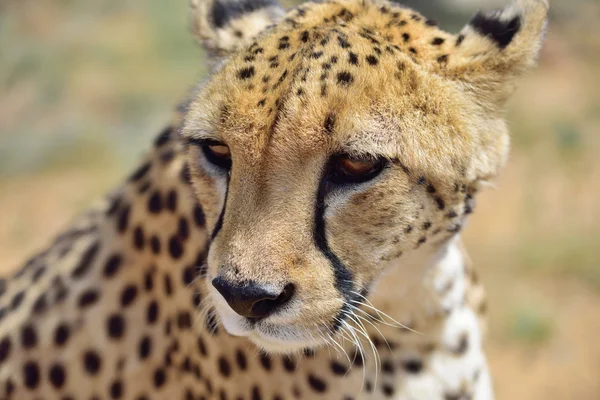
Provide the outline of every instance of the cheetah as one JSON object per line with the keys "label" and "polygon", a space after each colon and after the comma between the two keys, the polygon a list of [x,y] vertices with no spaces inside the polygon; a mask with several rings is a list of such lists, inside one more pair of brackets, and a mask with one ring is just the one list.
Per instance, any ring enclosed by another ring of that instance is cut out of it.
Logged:
{"label": "cheetah", "polygon": [[520,76],[535,64],[545,30],[548,7],[546,0],[520,0],[500,11],[478,13],[458,35],[447,33],[417,12],[385,0],[330,0],[306,3],[287,12],[273,0],[191,0],[193,32],[210,54],[211,77],[194,89],[134,171],[106,197],[98,201],[13,275],[0,280],[0,399],[146,400],[415,399],[493,399],[493,390],[483,348],[486,305],[484,291],[460,241],[460,232],[473,208],[479,187],[493,179],[506,161],[509,143],[503,109]]}

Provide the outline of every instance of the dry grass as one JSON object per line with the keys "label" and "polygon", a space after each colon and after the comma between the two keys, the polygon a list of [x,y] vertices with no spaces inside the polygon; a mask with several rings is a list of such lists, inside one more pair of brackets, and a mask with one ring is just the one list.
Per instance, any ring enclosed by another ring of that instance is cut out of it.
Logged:
{"label": "dry grass", "polygon": [[[489,353],[499,399],[600,399],[600,345],[596,338],[600,325],[600,134],[600,6],[596,1],[554,1],[554,20],[539,71],[526,80],[512,103],[509,115],[513,133],[514,153],[495,190],[488,190],[480,197],[477,211],[465,233],[466,243],[487,284],[491,300]],[[6,271],[42,245],[79,210],[118,181],[146,147],[149,137],[168,120],[171,108],[189,85],[202,75],[202,56],[189,37],[185,24],[185,2],[167,10],[167,2],[133,0],[84,2],[38,0],[6,3],[0,18],[0,223],[0,263]]]}

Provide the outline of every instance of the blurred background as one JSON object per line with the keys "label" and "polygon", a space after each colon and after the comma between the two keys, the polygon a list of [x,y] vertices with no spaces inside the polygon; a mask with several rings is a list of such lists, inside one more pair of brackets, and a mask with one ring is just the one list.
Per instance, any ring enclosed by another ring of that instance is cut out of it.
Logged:
{"label": "blurred background", "polygon": [[[478,208],[464,234],[467,247],[486,284],[491,300],[488,351],[499,399],[600,399],[600,178],[600,0],[551,0],[553,8],[550,29],[538,70],[526,79],[508,108],[513,142],[512,156],[495,189],[488,189],[479,197]],[[0,271],[7,271],[15,267],[92,201],[120,180],[149,146],[150,138],[170,120],[171,111],[190,85],[204,77],[203,55],[188,31],[186,0],[0,0]],[[443,28],[457,32],[477,7],[489,8],[509,0],[410,0],[403,2],[438,20]]]}

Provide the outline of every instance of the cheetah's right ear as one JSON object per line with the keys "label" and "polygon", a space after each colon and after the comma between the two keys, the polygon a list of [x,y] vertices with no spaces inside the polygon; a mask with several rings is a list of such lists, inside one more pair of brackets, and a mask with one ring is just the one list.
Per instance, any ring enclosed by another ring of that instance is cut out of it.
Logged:
{"label": "cheetah's right ear", "polygon": [[275,0],[191,0],[191,14],[192,26],[195,37],[205,48],[213,58],[219,59],[227,56],[249,42],[268,26],[279,22],[285,13],[283,7]]}

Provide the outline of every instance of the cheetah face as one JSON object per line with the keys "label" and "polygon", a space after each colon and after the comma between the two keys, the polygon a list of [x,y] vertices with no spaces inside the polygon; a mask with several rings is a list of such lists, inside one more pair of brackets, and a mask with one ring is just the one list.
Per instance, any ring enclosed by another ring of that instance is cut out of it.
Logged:
{"label": "cheetah face", "polygon": [[[416,258],[426,260],[435,257],[460,229],[472,206],[472,198],[479,182],[494,176],[505,159],[509,140],[499,110],[509,88],[494,86],[509,69],[496,66],[488,74],[484,60],[473,61],[475,52],[505,58],[514,52],[527,53],[510,47],[512,37],[528,31],[517,11],[494,14],[497,29],[513,30],[507,43],[500,43],[471,24],[457,37],[441,31],[415,12],[390,5],[358,1],[313,2],[288,14],[287,18],[227,59],[192,101],[182,128],[195,193],[204,209],[211,238],[206,282],[217,314],[229,334],[246,336],[267,351],[287,352],[326,343],[328,337],[339,333],[388,268],[405,268],[409,279]],[[522,48],[528,37],[516,41]]]}

